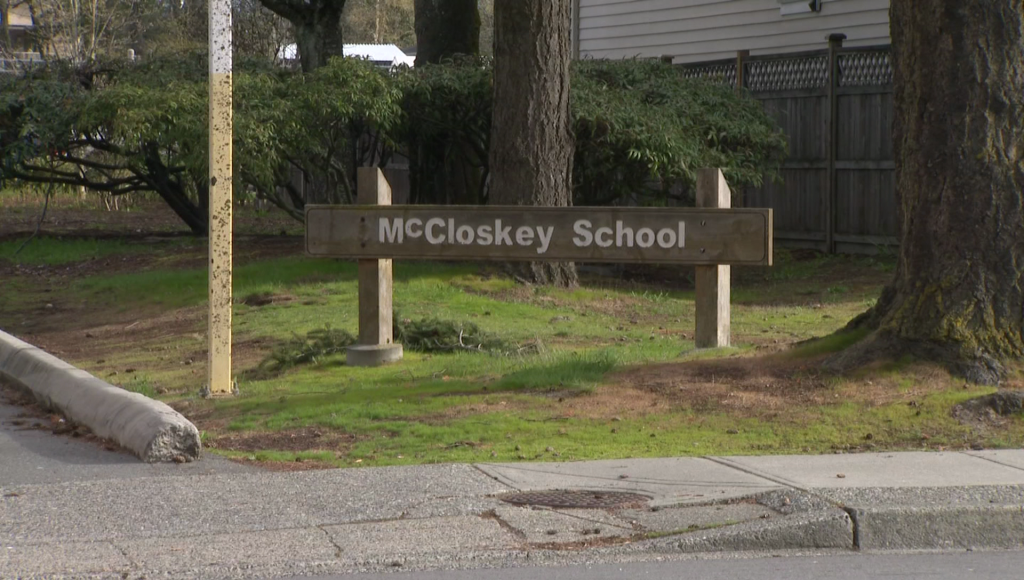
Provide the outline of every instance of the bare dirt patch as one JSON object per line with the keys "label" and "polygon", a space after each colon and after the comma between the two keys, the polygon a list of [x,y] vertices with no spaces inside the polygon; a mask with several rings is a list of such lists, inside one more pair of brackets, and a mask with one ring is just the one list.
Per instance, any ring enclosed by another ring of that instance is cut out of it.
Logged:
{"label": "bare dirt patch", "polygon": [[299,458],[294,461],[266,461],[246,458],[232,459],[239,463],[252,465],[268,471],[277,472],[295,472],[334,469],[338,466],[326,462],[311,460],[307,460]]}
{"label": "bare dirt patch", "polygon": [[726,411],[741,417],[768,417],[805,408],[851,401],[874,406],[903,402],[916,405],[923,396],[950,389],[954,382],[943,369],[933,365],[915,364],[891,373],[868,373],[864,377],[840,378],[822,369],[821,358],[799,359],[783,354],[771,354],[760,356],[661,364],[627,369],[611,376],[612,388],[598,391],[604,398],[594,411],[601,413],[616,409],[641,411],[646,404],[653,413],[676,408],[688,408],[700,411]]}
{"label": "bare dirt patch", "polygon": [[[94,233],[106,234],[113,233],[188,233],[188,229],[166,204],[160,201],[140,201],[129,208],[115,211],[108,210],[98,201],[92,206],[88,202],[69,204],[53,199],[41,227],[43,234]],[[235,231],[249,233],[278,234],[282,231],[291,232],[302,227],[298,222],[279,211],[261,212],[248,207],[236,207],[234,214]],[[5,232],[0,238],[28,236],[35,229],[42,206],[42,197],[34,203],[25,203],[14,206],[0,207],[0,232]]]}
{"label": "bare dirt patch", "polygon": [[[0,308],[0,326],[16,330],[19,337],[63,359],[78,363],[101,378],[116,381],[130,369],[112,363],[122,351],[146,353],[145,371],[175,370],[187,375],[201,376],[205,373],[206,355],[204,338],[206,309],[198,307],[168,311],[157,306],[131,309],[97,308],[84,301],[60,298],[58,290],[77,278],[172,268],[202,268],[206,261],[206,247],[202,244],[180,244],[176,236],[128,233],[123,235],[108,232],[88,234],[66,233],[90,238],[111,237],[152,246],[152,251],[110,256],[57,266],[16,264],[0,258],[0,278],[24,279],[32,289],[31,301],[14,309]],[[302,237],[261,235],[236,237],[236,264],[268,258],[296,255],[302,252]],[[261,338],[245,341],[236,341],[234,350],[235,364],[240,368],[255,366],[265,354]],[[295,298],[276,294],[259,298],[269,303],[286,302]],[[142,214],[132,212],[132,217],[143,218]],[[10,219],[10,211],[0,213]]]}
{"label": "bare dirt patch", "polygon": [[[61,358],[92,362],[99,369],[106,363],[105,356],[128,348],[152,351],[171,338],[193,335],[198,339],[205,319],[205,310],[198,308],[189,308],[166,312],[156,310],[149,312],[135,310],[121,314],[114,314],[110,312],[96,312],[85,307],[73,320],[66,320],[61,316],[54,316],[41,322],[30,332],[21,333],[25,340]],[[179,356],[168,353],[168,357],[176,359],[184,356],[185,352]]]}
{"label": "bare dirt patch", "polygon": [[[491,291],[460,284],[454,284],[455,287],[469,294],[484,296],[500,302],[528,304],[554,309],[563,309],[576,310],[579,316],[602,315],[623,319],[625,323],[638,324],[641,319],[657,318],[657,316],[642,316],[644,303],[640,300],[625,296],[611,294],[601,299],[588,299],[585,304],[578,301],[552,296],[539,295],[534,291],[534,287],[525,285]],[[612,288],[605,279],[588,279],[587,283],[596,287],[603,284],[608,288]],[[552,323],[560,321],[552,319]]]}
{"label": "bare dirt patch", "polygon": [[258,307],[293,302],[298,299],[294,296],[286,294],[280,294],[269,292],[255,293],[244,297],[241,301],[242,304],[253,307]]}
{"label": "bare dirt patch", "polygon": [[797,405],[822,404],[831,400],[829,376],[825,374],[811,361],[794,361],[779,357],[737,357],[727,359],[653,365],[631,369],[614,375],[611,380],[627,388],[622,404],[626,404],[631,397],[642,395],[655,398],[656,405],[692,408],[696,410],[728,409],[746,415],[759,415]]}
{"label": "bare dirt patch", "polygon": [[302,428],[272,432],[232,433],[220,436],[207,442],[209,448],[231,451],[252,452],[269,450],[290,452],[325,451],[346,452],[357,439],[354,435],[339,431],[321,428]]}
{"label": "bare dirt patch", "polygon": [[1001,427],[1006,423],[1008,417],[1017,416],[1024,416],[1024,384],[1018,381],[1006,384],[1004,389],[992,394],[968,400],[954,407],[952,416],[962,423],[978,430],[984,430]]}

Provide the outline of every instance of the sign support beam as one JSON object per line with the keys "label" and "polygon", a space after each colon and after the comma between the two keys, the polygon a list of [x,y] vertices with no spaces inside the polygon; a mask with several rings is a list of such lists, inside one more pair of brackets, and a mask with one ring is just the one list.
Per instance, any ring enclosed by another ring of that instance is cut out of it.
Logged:
{"label": "sign support beam", "polygon": [[232,362],[232,250],[233,210],[232,141],[233,129],[232,92],[232,25],[230,0],[212,0],[209,4],[209,252],[208,387],[210,396],[228,396],[235,393],[231,372]]}
{"label": "sign support beam", "polygon": [[[377,366],[401,360],[403,356],[403,346],[394,343],[393,330],[393,260],[389,259],[366,259],[358,261],[359,327],[359,343],[347,349],[346,365],[351,366]],[[359,167],[357,171],[357,204],[364,205],[389,206],[392,202],[392,190],[382,171],[376,167]]]}
{"label": "sign support beam", "polygon": [[[714,265],[710,266],[696,266],[695,295],[695,347],[700,348],[721,348],[730,346],[731,318],[730,298],[731,286],[731,267],[727,265]],[[697,178],[696,204],[698,208],[713,208],[718,209],[731,207],[731,191],[720,169],[715,168],[699,170]]]}

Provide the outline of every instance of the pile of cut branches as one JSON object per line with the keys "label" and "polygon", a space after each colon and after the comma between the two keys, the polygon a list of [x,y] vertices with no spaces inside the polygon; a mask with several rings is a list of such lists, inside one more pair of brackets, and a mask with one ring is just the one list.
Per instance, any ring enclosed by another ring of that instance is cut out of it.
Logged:
{"label": "pile of cut branches", "polygon": [[[416,321],[396,317],[393,329],[395,340],[409,350],[425,353],[437,353],[467,351],[506,357],[536,354],[542,351],[543,345],[538,341],[530,341],[523,343],[507,340],[482,330],[475,323],[429,318]],[[294,334],[292,338],[274,349],[259,365],[259,371],[266,373],[279,373],[295,366],[306,364],[318,364],[323,358],[344,352],[346,348],[355,344],[358,340],[351,333],[326,327],[311,331],[304,336]]]}

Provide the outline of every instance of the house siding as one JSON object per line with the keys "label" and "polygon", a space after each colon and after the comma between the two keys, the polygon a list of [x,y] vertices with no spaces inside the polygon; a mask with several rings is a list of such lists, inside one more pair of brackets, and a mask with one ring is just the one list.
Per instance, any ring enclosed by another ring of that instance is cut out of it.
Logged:
{"label": "house siding", "polygon": [[888,9],[890,0],[823,0],[821,12],[781,16],[779,0],[579,0],[578,37],[580,57],[616,58],[672,56],[677,63],[696,62],[733,57],[739,50],[749,50],[751,55],[792,52],[821,49],[830,33],[846,33],[845,46],[869,46],[889,43]]}

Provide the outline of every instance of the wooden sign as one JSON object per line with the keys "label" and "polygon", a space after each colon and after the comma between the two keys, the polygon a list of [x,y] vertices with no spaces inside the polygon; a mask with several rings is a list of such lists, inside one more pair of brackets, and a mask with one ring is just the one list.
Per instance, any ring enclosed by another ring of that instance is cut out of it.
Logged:
{"label": "wooden sign", "polygon": [[493,206],[311,206],[306,208],[306,248],[308,255],[368,259],[376,258],[466,260],[614,262],[707,265],[772,265],[772,209],[605,208],[573,207],[568,208]]}

